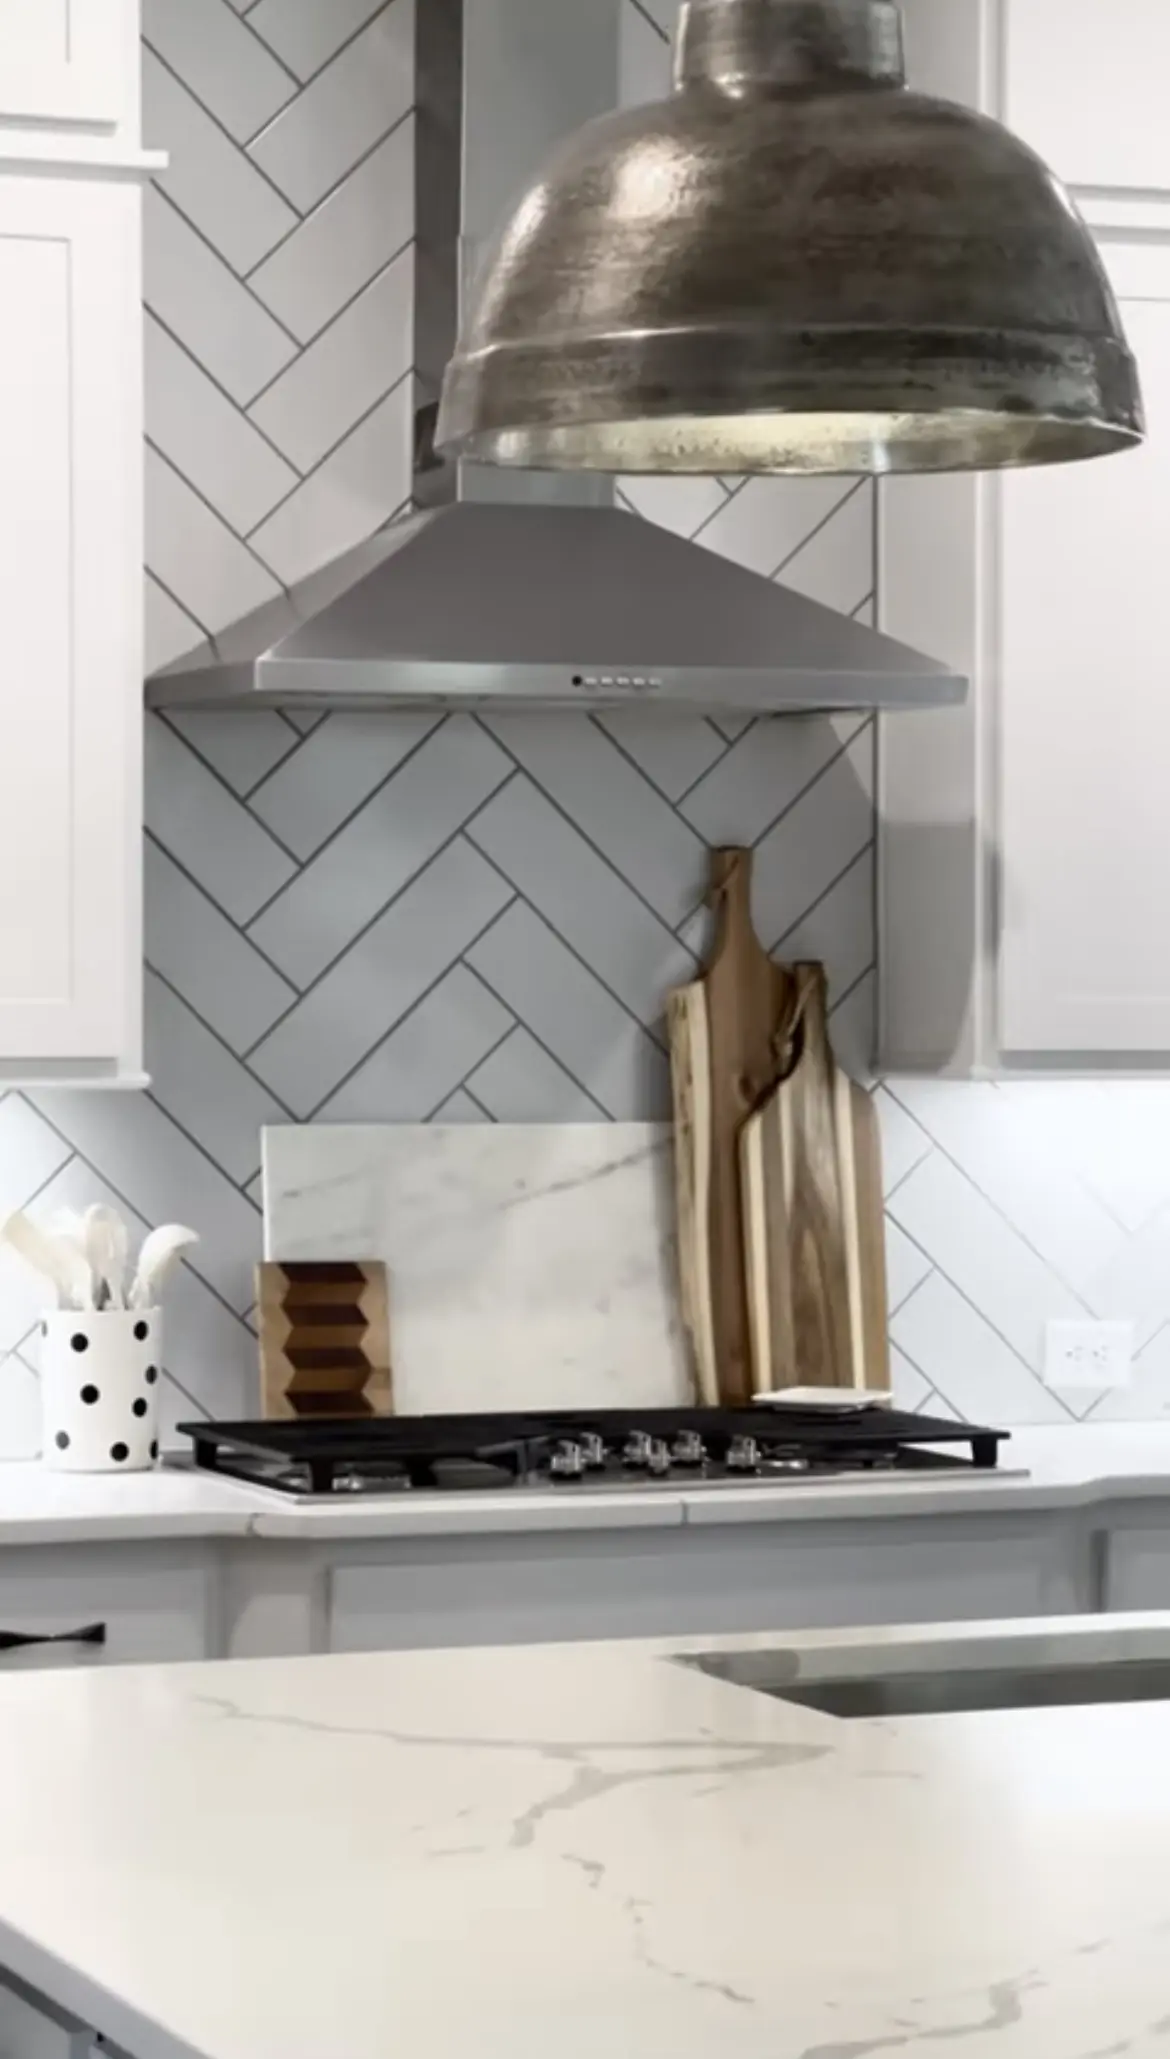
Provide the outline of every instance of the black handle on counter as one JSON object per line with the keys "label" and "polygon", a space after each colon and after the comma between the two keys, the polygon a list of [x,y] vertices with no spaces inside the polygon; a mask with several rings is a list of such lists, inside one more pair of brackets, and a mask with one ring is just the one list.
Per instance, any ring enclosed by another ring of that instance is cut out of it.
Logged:
{"label": "black handle on counter", "polygon": [[0,1653],[14,1650],[47,1645],[79,1643],[100,1646],[105,1644],[107,1639],[107,1627],[103,1622],[67,1632],[41,1635],[20,1633],[0,1630]]}

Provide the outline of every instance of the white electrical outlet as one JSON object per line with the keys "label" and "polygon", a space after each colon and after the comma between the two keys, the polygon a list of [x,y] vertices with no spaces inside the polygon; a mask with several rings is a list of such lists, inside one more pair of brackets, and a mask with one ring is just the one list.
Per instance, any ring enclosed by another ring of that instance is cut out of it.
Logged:
{"label": "white electrical outlet", "polygon": [[1045,1382],[1052,1389],[1090,1389],[1101,1392],[1125,1388],[1131,1384],[1134,1346],[1134,1326],[1132,1322],[1054,1321],[1048,1322],[1046,1330]]}

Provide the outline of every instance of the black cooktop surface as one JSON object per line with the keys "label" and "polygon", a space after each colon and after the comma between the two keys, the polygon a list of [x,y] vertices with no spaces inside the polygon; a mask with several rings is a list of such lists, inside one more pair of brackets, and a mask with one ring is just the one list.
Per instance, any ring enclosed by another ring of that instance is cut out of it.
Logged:
{"label": "black cooktop surface", "polygon": [[296,1496],[554,1488],[572,1492],[650,1485],[695,1488],[757,1484],[791,1484],[846,1475],[885,1476],[994,1469],[1007,1433],[873,1407],[850,1410],[686,1407],[229,1423],[187,1423],[178,1428],[193,1440],[196,1465]]}

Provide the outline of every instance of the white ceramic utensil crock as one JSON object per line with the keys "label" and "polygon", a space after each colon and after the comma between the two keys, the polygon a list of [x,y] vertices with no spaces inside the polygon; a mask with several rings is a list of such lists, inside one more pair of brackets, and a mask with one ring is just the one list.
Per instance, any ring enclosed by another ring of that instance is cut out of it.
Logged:
{"label": "white ceramic utensil crock", "polygon": [[53,1312],[43,1319],[41,1378],[44,1418],[43,1458],[46,1465],[56,1470],[94,1473],[139,1471],[150,1468],[157,1461],[161,1342],[161,1319],[159,1309],[83,1309]]}

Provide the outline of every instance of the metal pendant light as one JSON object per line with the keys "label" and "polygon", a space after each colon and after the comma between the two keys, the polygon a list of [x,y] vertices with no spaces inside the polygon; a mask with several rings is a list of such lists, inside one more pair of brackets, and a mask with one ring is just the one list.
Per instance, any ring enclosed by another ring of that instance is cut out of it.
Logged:
{"label": "metal pendant light", "polygon": [[688,0],[682,11],[671,99],[589,123],[564,146],[518,206],[489,264],[445,382],[437,440],[449,452],[497,465],[626,473],[911,472],[1042,464],[1098,456],[1140,443],[1144,430],[1138,375],[1099,255],[1067,192],[1033,152],[988,118],[906,90],[900,15],[894,0]]}

